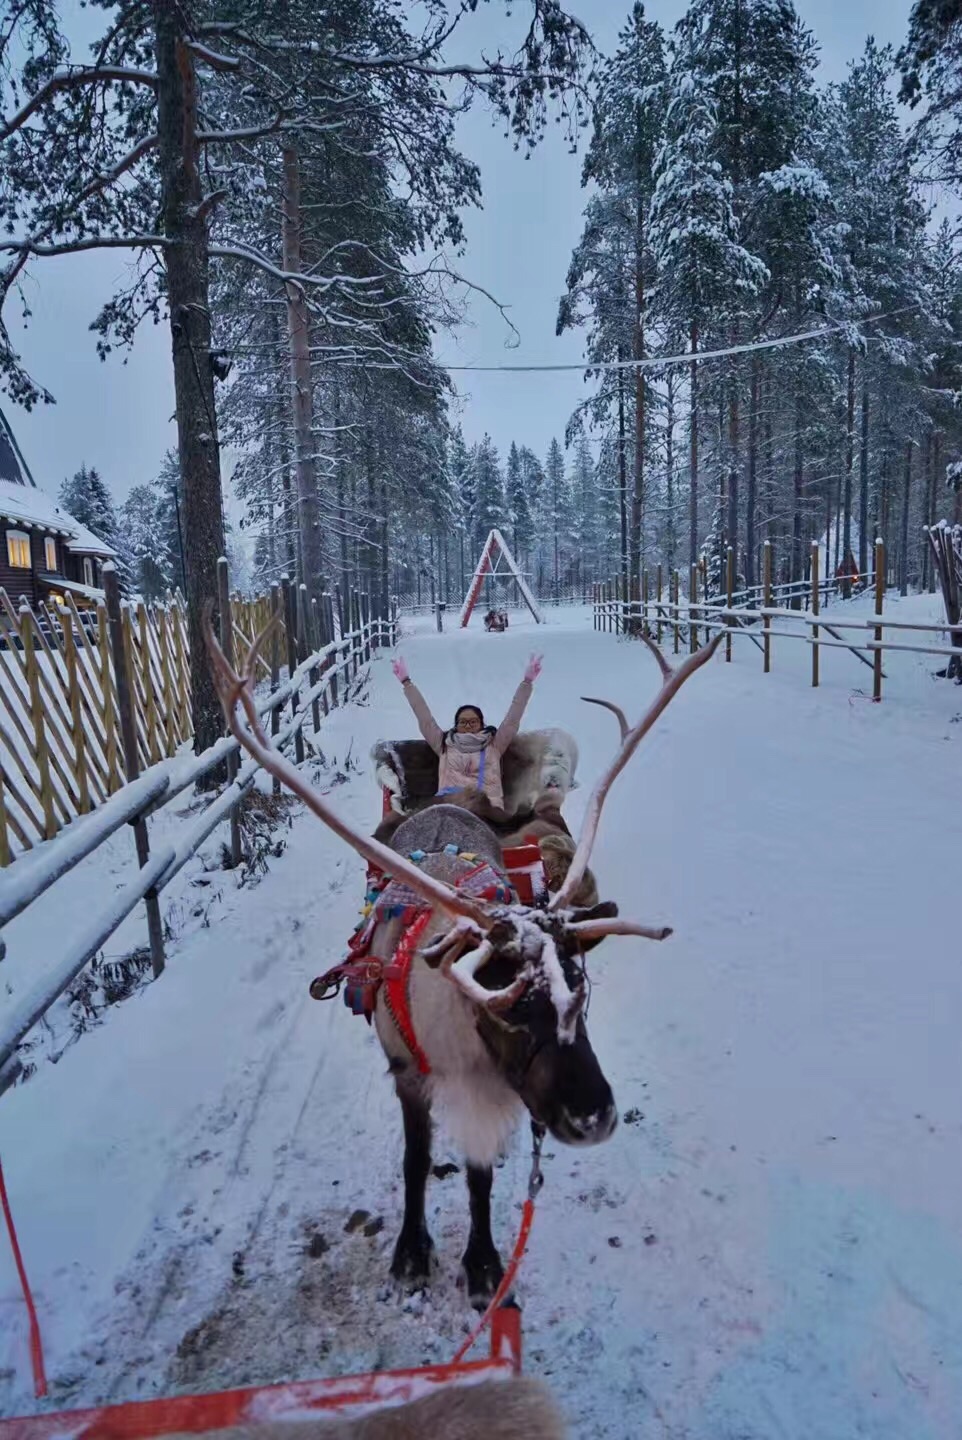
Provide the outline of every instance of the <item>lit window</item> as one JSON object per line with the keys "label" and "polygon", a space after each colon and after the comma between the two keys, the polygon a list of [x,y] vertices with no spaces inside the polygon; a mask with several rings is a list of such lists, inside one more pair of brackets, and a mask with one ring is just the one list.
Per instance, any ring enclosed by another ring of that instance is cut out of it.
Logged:
{"label": "lit window", "polygon": [[83,564],[84,584],[89,587],[94,587],[94,578],[93,563],[91,557],[84,557]]}
{"label": "lit window", "polygon": [[30,537],[26,533],[7,530],[7,539],[8,562],[11,567],[16,568],[31,569],[31,550]]}
{"label": "lit window", "polygon": [[44,541],[46,569],[50,572],[56,572],[57,566],[57,557],[56,540],[52,537],[47,536]]}

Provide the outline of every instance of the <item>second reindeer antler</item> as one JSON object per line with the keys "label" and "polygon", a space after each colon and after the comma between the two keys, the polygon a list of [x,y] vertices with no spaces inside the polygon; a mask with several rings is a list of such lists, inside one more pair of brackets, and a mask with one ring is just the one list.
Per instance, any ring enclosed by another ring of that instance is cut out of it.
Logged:
{"label": "second reindeer antler", "polygon": [[276,621],[276,616],[257,636],[249,651],[243,677],[228,662],[214,634],[208,610],[203,619],[203,631],[211,662],[215,684],[229,728],[241,745],[263,768],[303,801],[310,811],[366,859],[394,877],[401,878],[431,904],[462,917],[484,933],[493,923],[486,907],[430,876],[405,857],[347,823],[328,805],[302,772],[277,749],[265,731],[254,702],[253,689],[257,658]]}
{"label": "second reindeer antler", "polygon": [[[677,668],[671,666],[655,643],[644,633],[641,637],[656,658],[662,674],[662,684],[655,698],[634,727],[629,727],[623,712],[611,702],[585,697],[589,702],[602,705],[616,713],[621,731],[621,743],[613,759],[596,784],[589,801],[574,857],[563,883],[550,902],[549,910],[563,909],[575,894],[587,868],[596,838],[603,805],[614,781],[623,769],[641,741],[687,679],[714,655],[724,636],[721,630],[704,648],[691,655]],[[592,931],[597,934],[625,933],[646,934],[653,938],[664,938],[661,934],[643,931],[640,927],[629,931],[624,922],[600,922]]]}

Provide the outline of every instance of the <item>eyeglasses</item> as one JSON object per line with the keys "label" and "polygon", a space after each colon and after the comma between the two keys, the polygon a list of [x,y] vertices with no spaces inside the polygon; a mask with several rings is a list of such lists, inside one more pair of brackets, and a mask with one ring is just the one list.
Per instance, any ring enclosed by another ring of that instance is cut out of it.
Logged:
{"label": "eyeglasses", "polygon": [[459,730],[480,730],[481,726],[481,722],[477,716],[469,716],[460,718],[457,722],[456,727]]}

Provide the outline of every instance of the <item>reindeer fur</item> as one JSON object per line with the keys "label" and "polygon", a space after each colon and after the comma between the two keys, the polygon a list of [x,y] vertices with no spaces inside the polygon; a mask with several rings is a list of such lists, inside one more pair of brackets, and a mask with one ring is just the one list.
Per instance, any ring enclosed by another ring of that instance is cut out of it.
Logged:
{"label": "reindeer fur", "polygon": [[[204,1432],[205,1440],[565,1440],[566,1428],[559,1411],[545,1385],[526,1376],[503,1381],[490,1380],[471,1385],[450,1386],[403,1406],[383,1409],[356,1419],[277,1420]],[[174,1434],[160,1440],[197,1440],[196,1436]]]}
{"label": "reindeer fur", "polygon": [[[411,967],[409,990],[410,1012],[417,1038],[431,1066],[431,1075],[422,1078],[380,994],[375,1013],[375,1027],[399,1089],[404,1088],[414,1101],[436,1109],[446,1134],[471,1165],[487,1169],[501,1155],[523,1111],[519,1098],[493,1066],[487,1049],[478,1033],[475,1007],[441,972],[416,955]],[[453,815],[430,809],[409,819],[392,840],[393,847],[403,851],[424,846],[428,824],[438,824],[448,843],[457,843],[462,850],[483,854],[482,844],[490,845],[493,839],[473,816],[456,810]],[[370,951],[379,956],[392,956],[402,933],[402,921],[395,918],[376,927]],[[452,883],[463,868],[454,856],[430,853],[430,874]],[[436,912],[421,942],[424,949],[448,927],[450,918]]]}

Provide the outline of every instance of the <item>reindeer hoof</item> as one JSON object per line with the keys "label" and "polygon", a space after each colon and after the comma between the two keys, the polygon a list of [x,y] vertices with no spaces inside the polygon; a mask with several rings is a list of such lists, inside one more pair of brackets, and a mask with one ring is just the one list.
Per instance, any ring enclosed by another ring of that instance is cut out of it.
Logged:
{"label": "reindeer hoof", "polygon": [[414,1290],[422,1288],[429,1283],[434,1253],[433,1240],[424,1226],[409,1234],[402,1231],[396,1244],[390,1272],[394,1280]]}
{"label": "reindeer hoof", "polygon": [[469,1246],[462,1259],[462,1282],[466,1287],[471,1306],[478,1310],[484,1310],[492,1299],[504,1275],[504,1269],[498,1251],[492,1247],[474,1248]]}

